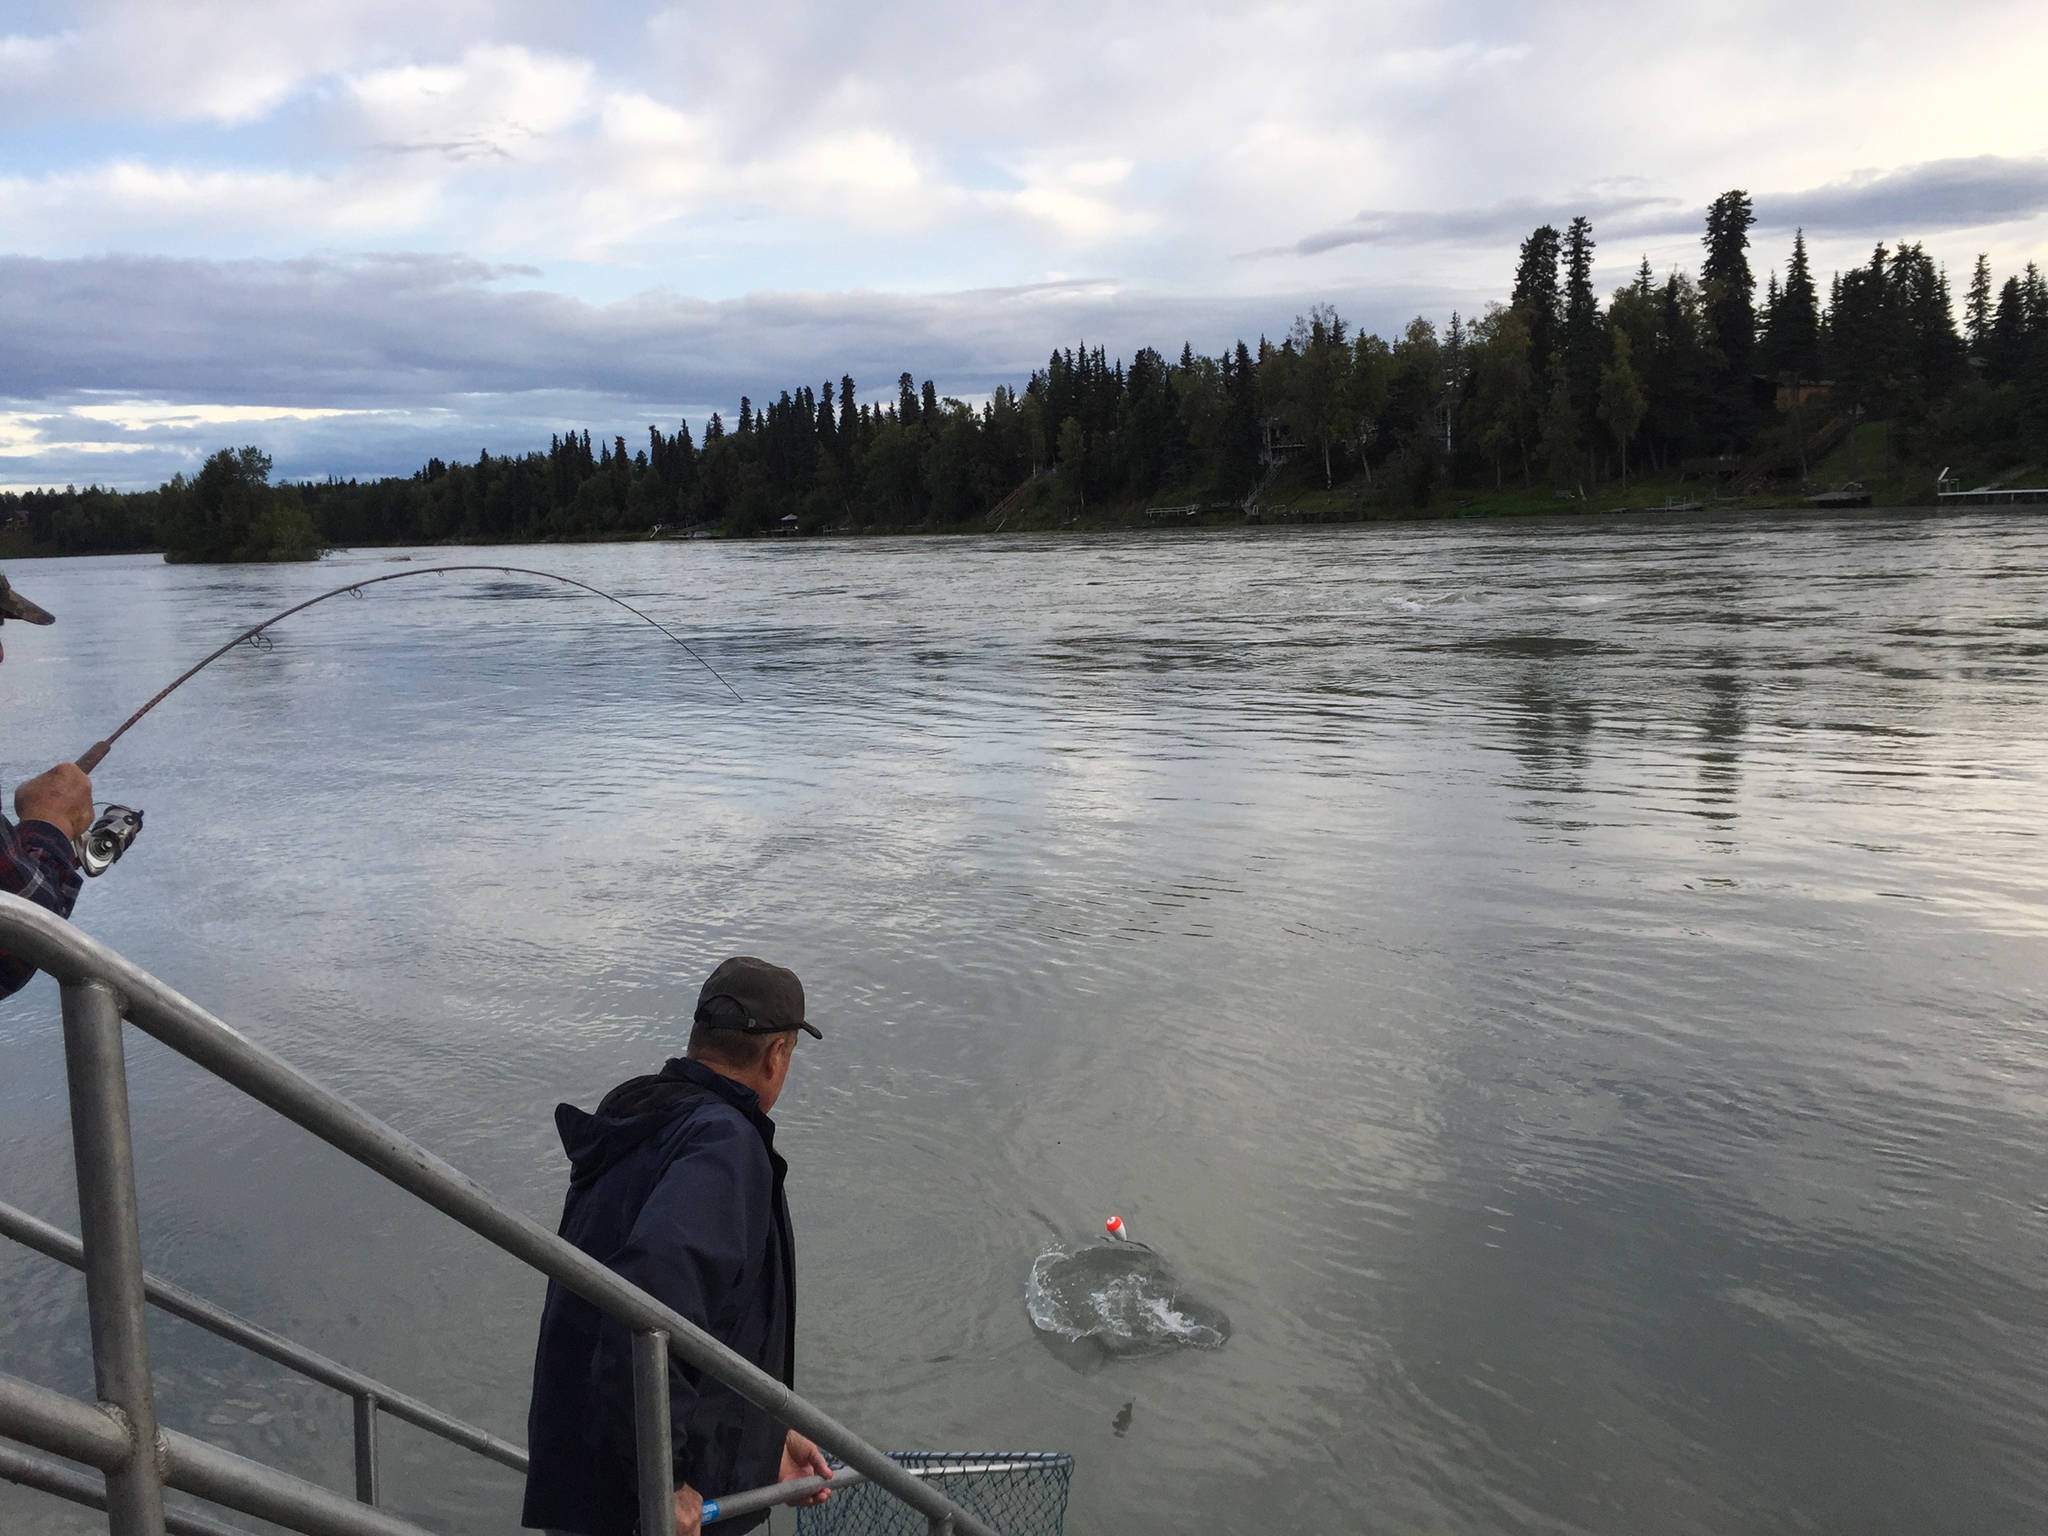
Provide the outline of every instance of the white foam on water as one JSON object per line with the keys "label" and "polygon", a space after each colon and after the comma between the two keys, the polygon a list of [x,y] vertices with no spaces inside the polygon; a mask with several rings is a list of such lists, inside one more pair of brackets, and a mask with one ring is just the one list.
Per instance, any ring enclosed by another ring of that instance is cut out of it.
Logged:
{"label": "white foam on water", "polygon": [[1035,1327],[1070,1341],[1094,1339],[1115,1354],[1144,1355],[1181,1347],[1218,1348],[1227,1340],[1229,1325],[1221,1313],[1183,1296],[1176,1278],[1155,1252],[1142,1244],[1121,1242],[1071,1249],[1059,1244],[1037,1256],[1026,1283],[1026,1309]]}

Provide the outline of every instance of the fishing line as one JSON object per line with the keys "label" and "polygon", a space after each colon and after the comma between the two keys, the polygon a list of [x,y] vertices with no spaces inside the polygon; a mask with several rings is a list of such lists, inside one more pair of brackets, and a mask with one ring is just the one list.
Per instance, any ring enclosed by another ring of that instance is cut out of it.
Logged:
{"label": "fishing line", "polygon": [[616,604],[666,636],[707,670],[738,701],[739,691],[681,637],[643,611],[614,594],[577,579],[542,570],[489,564],[462,564],[421,568],[377,576],[340,586],[278,612],[235,635],[182,674],[144,704],[111,733],[93,745],[77,761],[77,766],[90,774],[104,760],[117,740],[173,693],[222,656],[243,643],[267,649],[264,632],[285,619],[332,598],[345,595],[362,597],[364,588],[384,582],[421,576],[462,572],[487,572],[528,576],[561,582]]}
{"label": "fishing line", "polygon": [[[182,686],[234,648],[246,644],[257,650],[269,650],[273,643],[265,632],[281,621],[329,599],[341,596],[364,597],[364,588],[384,582],[421,576],[473,572],[528,576],[562,583],[611,602],[663,634],[713,676],[737,700],[743,699],[736,688],[680,635],[624,599],[586,582],[550,571],[492,564],[456,564],[389,573],[345,584],[286,608],[241,631],[186,670],[76,760],[77,766],[89,774],[98,767],[121,737]],[[82,866],[87,874],[97,876],[118,859],[141,829],[142,813],[111,805],[78,843]]]}

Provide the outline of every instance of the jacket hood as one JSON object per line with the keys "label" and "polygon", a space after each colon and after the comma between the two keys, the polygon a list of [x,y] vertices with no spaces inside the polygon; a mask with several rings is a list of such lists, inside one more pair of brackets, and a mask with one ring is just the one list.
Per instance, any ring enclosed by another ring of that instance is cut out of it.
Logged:
{"label": "jacket hood", "polygon": [[596,1177],[662,1131],[674,1118],[677,1112],[706,1095],[726,1099],[762,1128],[764,1137],[772,1137],[772,1125],[762,1113],[754,1091],[696,1062],[675,1057],[658,1074],[636,1077],[610,1090],[594,1112],[585,1112],[566,1102],[556,1105],[555,1122],[570,1163],[572,1186]]}

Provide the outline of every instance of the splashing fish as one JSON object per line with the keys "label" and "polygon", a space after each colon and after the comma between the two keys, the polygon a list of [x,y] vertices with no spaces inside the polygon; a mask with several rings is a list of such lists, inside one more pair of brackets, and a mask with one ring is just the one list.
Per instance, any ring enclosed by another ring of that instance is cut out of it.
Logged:
{"label": "splashing fish", "polygon": [[1222,1347],[1231,1334],[1229,1320],[1217,1309],[1188,1294],[1164,1259],[1151,1247],[1130,1239],[1118,1221],[1107,1239],[1073,1247],[1058,1243],[1036,1257],[1027,1281],[1025,1300],[1030,1319],[1041,1332],[1070,1342],[1091,1341],[1112,1356],[1131,1358],[1155,1355],[1183,1348],[1214,1349]]}

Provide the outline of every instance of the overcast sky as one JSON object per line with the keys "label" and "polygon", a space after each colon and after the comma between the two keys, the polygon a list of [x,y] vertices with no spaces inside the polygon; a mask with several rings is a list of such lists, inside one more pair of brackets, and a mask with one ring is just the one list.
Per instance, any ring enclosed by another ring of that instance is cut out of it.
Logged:
{"label": "overcast sky", "polygon": [[1379,330],[1504,298],[1519,239],[1538,222],[1592,217],[1605,289],[1642,259],[1694,268],[1706,202],[1732,186],[1755,198],[1760,279],[1804,224],[1821,273],[1865,259],[1873,241],[1924,240],[1960,289],[1979,250],[2003,273],[2048,255],[2048,5],[2000,0],[1542,4],[1542,0],[1186,6],[751,3],[534,5],[473,0],[3,0],[0,40],[0,484],[152,485],[225,443],[259,442],[287,475],[409,473],[426,457],[526,450],[560,427],[633,435],[793,386],[850,373],[876,398],[906,369],[963,398],[1018,383],[1058,344],[1210,350],[1273,333],[1318,299]]}

